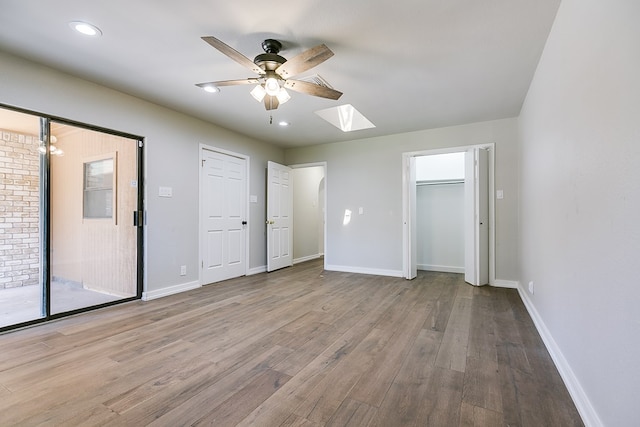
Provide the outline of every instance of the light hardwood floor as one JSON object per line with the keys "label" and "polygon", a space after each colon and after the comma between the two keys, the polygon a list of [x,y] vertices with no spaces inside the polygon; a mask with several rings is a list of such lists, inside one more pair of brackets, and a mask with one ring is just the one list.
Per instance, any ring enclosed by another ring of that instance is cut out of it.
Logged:
{"label": "light hardwood floor", "polygon": [[232,426],[575,426],[583,424],[516,290],[468,286],[458,274],[423,272],[413,281],[384,277],[323,271],[321,261],[312,261],[272,273],[239,278],[149,302],[135,301],[0,336],[0,426],[56,425],[171,426],[199,425]]}

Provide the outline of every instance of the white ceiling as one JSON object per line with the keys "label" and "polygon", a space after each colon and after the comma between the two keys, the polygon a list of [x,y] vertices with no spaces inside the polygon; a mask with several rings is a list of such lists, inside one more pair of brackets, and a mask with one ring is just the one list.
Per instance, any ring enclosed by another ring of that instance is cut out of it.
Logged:
{"label": "white ceiling", "polygon": [[[98,1],[74,0],[2,0],[0,18],[0,49],[18,55],[217,124],[228,129],[285,147],[349,140],[517,116],[525,96],[557,10],[560,0],[308,0],[304,1],[210,0],[120,0]],[[209,94],[196,87],[194,83],[252,77],[251,72],[200,40],[205,34],[216,37],[250,58],[262,52],[260,42],[269,37],[283,42],[282,56],[289,58],[320,43],[326,44],[336,55],[300,77],[318,74],[344,95],[337,101],[291,92],[292,100],[269,113],[248,94],[252,86],[223,87],[220,93]],[[375,124],[375,128],[345,134],[313,113],[318,110],[349,103]],[[101,38],[87,38],[74,33],[67,24],[75,19],[95,23],[104,33]],[[274,124],[283,119],[292,123],[284,129]],[[272,114],[274,125],[268,124]]]}

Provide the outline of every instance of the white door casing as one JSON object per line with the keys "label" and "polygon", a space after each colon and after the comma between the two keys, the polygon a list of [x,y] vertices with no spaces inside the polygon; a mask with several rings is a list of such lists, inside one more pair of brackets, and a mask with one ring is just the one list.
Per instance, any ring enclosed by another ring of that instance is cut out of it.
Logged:
{"label": "white door casing", "polygon": [[201,211],[201,269],[200,284],[207,284],[241,276],[246,274],[246,254],[247,210],[246,184],[247,180],[247,159],[201,147],[200,199]]}
{"label": "white door casing", "polygon": [[272,271],[293,265],[293,220],[292,216],[293,210],[291,168],[269,161],[267,173],[267,217],[266,221],[267,233],[267,271]]}
{"label": "white door casing", "polygon": [[[482,246],[489,248],[482,254],[483,264],[482,274],[487,274],[488,278],[483,284],[493,284],[495,279],[495,209],[493,197],[489,197],[494,193],[494,143],[478,145],[426,150],[403,153],[403,186],[402,190],[403,204],[403,277],[410,280],[416,277],[417,264],[415,248],[416,244],[416,238],[415,157],[429,155],[434,155],[459,152],[465,152],[475,149],[482,149],[486,155],[486,167],[482,177],[487,180],[487,191],[483,197],[484,203],[488,208],[487,218],[484,222],[486,234],[482,234],[488,243]],[[470,240],[465,229],[465,270],[467,271],[466,255],[469,250],[474,251],[476,247],[476,239]],[[465,203],[465,225],[468,220],[469,210]],[[471,258],[475,260],[476,256],[474,254]],[[480,270],[476,273],[480,277]],[[479,260],[477,265],[481,265]]]}

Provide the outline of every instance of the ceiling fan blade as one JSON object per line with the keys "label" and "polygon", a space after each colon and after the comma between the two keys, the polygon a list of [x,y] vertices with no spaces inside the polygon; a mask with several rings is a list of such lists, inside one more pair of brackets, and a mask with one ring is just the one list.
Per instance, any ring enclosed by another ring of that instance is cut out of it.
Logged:
{"label": "ceiling fan blade", "polygon": [[297,75],[318,65],[333,56],[334,54],[326,45],[320,44],[297,55],[276,68],[275,72],[285,79]]}
{"label": "ceiling fan blade", "polygon": [[238,63],[258,74],[262,75],[266,72],[263,70],[251,60],[242,54],[223,42],[214,37],[210,36],[205,36],[201,38],[210,45]]}
{"label": "ceiling fan blade", "polygon": [[266,110],[273,110],[277,109],[279,105],[279,101],[278,100],[275,96],[267,95],[266,95],[264,99],[264,102]]}
{"label": "ceiling fan blade", "polygon": [[219,81],[199,83],[195,85],[202,88],[209,86],[219,87],[226,86],[240,85],[251,84],[258,84],[260,83],[259,79],[255,78],[246,78],[248,79],[233,80]]}
{"label": "ceiling fan blade", "polygon": [[298,92],[315,96],[336,100],[341,97],[342,93],[334,89],[307,82],[298,80],[290,80],[285,81],[284,87]]}

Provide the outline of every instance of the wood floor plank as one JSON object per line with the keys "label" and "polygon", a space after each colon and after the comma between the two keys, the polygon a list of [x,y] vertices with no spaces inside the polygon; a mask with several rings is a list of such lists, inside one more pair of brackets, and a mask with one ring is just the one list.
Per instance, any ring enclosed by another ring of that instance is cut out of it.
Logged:
{"label": "wood floor plank", "polygon": [[191,424],[193,426],[234,426],[251,412],[253,408],[259,405],[272,395],[292,377],[271,369],[267,369],[257,375],[245,386],[199,420]]}
{"label": "wood floor plank", "polygon": [[478,359],[468,357],[464,380],[463,393],[463,403],[501,413],[503,409],[502,404],[502,397],[500,388],[499,363],[488,360]]}
{"label": "wood floor plank", "polygon": [[481,407],[474,406],[463,401],[461,408],[460,419],[460,427],[476,427],[499,426],[505,425],[503,418],[501,413],[492,411]]}
{"label": "wood floor plank", "polygon": [[135,301],[0,335],[0,425],[101,426],[235,425],[244,426],[425,426],[544,425],[579,426],[583,423],[516,290],[468,286],[460,274],[420,271],[415,280],[322,270],[322,260],[315,260],[273,272],[237,278],[152,301]]}
{"label": "wood floor plank", "polygon": [[470,324],[467,355],[476,359],[489,360],[497,363],[498,359],[496,346],[495,325],[492,310],[492,301],[491,290],[486,287],[474,288],[474,294],[472,300],[472,306],[471,317],[473,320]]}
{"label": "wood floor plank", "polygon": [[349,394],[350,398],[370,405],[377,408],[381,403],[413,345],[428,313],[421,309],[416,309],[413,305],[411,310],[407,313],[405,319],[398,321],[399,326],[385,348],[377,354],[372,365],[361,377]]}
{"label": "wood floor plank", "polygon": [[357,427],[359,426],[366,427],[376,418],[377,408],[355,400],[348,398],[343,401],[341,405],[325,425],[327,427],[340,427],[344,426]]}
{"label": "wood floor plank", "polygon": [[211,380],[211,385],[164,414],[149,424],[151,426],[182,425],[188,420],[197,420],[203,417],[207,408],[212,409],[218,407],[253,381],[258,374],[271,369],[290,354],[291,350],[275,346],[255,357],[233,370],[229,370],[226,374]]}
{"label": "wood floor plank", "polygon": [[[443,337],[436,360],[435,365],[444,368],[456,370],[460,372],[465,372],[471,321],[471,299],[465,296],[456,296],[451,307],[450,317],[445,329]],[[459,285],[458,288],[465,289],[468,285]]]}
{"label": "wood floor plank", "polygon": [[321,425],[293,414],[282,423],[279,427],[320,427]]}
{"label": "wood floor plank", "polygon": [[[299,372],[276,393],[256,408],[237,425],[245,426],[264,425],[266,426],[279,425],[285,422],[292,414],[302,419],[307,419],[303,416],[299,416],[293,411],[300,406],[308,397],[313,391],[319,383],[325,379],[328,373],[332,371],[339,362],[341,358],[318,356],[313,360]],[[278,369],[278,364],[274,369]]]}

